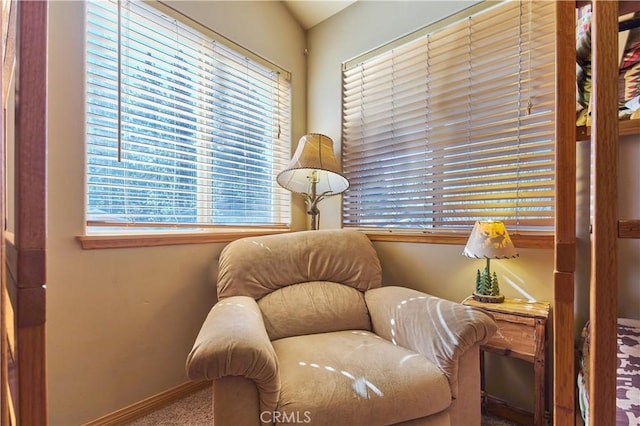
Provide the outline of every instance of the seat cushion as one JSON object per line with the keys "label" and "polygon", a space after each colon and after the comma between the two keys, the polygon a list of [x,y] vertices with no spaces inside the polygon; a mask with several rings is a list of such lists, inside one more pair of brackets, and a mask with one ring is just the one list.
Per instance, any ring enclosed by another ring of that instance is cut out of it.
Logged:
{"label": "seat cushion", "polygon": [[294,336],[354,329],[371,330],[371,324],[363,293],[351,287],[336,283],[326,282],[310,282],[283,287],[261,298],[258,302],[267,332],[271,340]]}
{"label": "seat cushion", "polygon": [[282,424],[292,423],[302,418],[316,424],[347,425],[379,425],[396,423],[426,416],[443,411],[451,405],[451,392],[445,375],[433,364],[421,355],[393,344],[368,331],[351,330],[291,337],[274,341],[273,345],[277,355],[280,370],[281,392],[277,410]]}

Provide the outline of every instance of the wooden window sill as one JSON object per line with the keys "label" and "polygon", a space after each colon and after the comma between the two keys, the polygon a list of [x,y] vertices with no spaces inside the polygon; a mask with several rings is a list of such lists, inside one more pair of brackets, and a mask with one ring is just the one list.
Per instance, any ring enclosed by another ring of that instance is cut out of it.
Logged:
{"label": "wooden window sill", "polygon": [[[291,232],[291,230],[253,229],[244,231],[206,232],[177,233],[127,234],[93,235],[85,235],[76,237],[82,248],[86,250],[99,249],[145,247],[192,244],[227,243],[243,237],[258,236]],[[440,244],[463,245],[467,243],[468,235],[460,234],[410,233],[382,231],[372,231],[362,230],[373,242],[398,242]],[[553,235],[530,235],[510,234],[515,246],[520,248],[553,248],[554,239]]]}
{"label": "wooden window sill", "polygon": [[274,229],[251,229],[246,231],[240,230],[217,232],[166,233],[133,234],[85,235],[75,237],[84,250],[96,249],[147,247],[174,245],[219,243],[227,243],[245,237],[250,237],[291,232],[290,230]]}
{"label": "wooden window sill", "polygon": [[[382,242],[399,242],[420,243],[439,244],[466,245],[468,238],[468,234],[460,234],[416,233],[389,232],[381,231],[373,231],[361,230],[368,236],[371,241]],[[510,233],[510,236],[516,248],[533,248],[552,249],[554,246],[554,235],[530,235],[514,234]]]}

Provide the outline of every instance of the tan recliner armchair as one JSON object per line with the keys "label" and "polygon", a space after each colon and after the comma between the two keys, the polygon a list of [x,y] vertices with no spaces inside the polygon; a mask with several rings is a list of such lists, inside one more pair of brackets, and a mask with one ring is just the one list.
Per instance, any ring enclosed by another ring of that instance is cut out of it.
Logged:
{"label": "tan recliner armchair", "polygon": [[304,424],[331,425],[386,425],[390,424],[459,425],[480,425],[479,344],[487,341],[497,328],[492,318],[478,310],[402,287],[381,287],[381,266],[373,246],[365,234],[351,230],[320,230],[241,239],[229,244],[220,255],[217,288],[219,300],[206,319],[185,364],[190,379],[213,380],[213,412],[215,425]]}

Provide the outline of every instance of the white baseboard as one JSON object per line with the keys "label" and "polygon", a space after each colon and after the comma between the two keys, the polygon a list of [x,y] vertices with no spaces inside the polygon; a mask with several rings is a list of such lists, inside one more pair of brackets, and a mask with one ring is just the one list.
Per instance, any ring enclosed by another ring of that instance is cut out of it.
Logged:
{"label": "white baseboard", "polygon": [[191,381],[182,384],[156,395],[150,397],[126,407],[106,415],[84,424],[83,426],[109,426],[122,425],[123,423],[132,421],[160,408],[164,407],[190,394],[205,388],[211,385],[211,381]]}

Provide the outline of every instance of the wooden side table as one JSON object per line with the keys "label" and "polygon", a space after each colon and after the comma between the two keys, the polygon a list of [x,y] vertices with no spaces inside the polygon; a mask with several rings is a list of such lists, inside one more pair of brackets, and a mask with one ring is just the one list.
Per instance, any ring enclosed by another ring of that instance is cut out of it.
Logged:
{"label": "wooden side table", "polygon": [[539,426],[544,425],[544,414],[547,407],[547,377],[546,352],[547,322],[549,318],[550,304],[545,302],[529,302],[524,300],[508,298],[502,303],[488,303],[478,302],[470,297],[461,302],[466,305],[478,307],[491,313],[495,319],[498,326],[496,334],[485,344],[481,346],[481,387],[483,398],[483,405],[486,406],[487,396],[485,391],[484,362],[484,351],[496,353],[503,356],[521,359],[533,364],[535,381],[535,398],[534,425]]}

